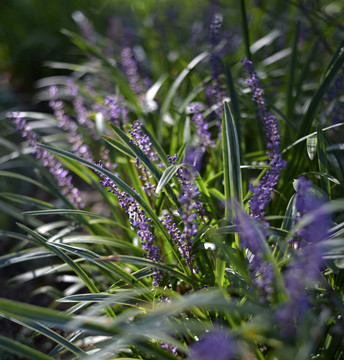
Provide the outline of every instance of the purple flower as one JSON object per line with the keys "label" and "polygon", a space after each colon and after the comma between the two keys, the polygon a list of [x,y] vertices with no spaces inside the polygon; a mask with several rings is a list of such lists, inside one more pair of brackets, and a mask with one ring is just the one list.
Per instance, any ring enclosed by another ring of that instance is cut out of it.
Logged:
{"label": "purple flower", "polygon": [[[86,128],[89,133],[97,140],[100,138],[96,132],[94,122],[90,118],[90,112],[86,108],[84,104],[83,98],[79,95],[79,88],[71,78],[68,81],[67,91],[72,98],[74,110],[76,114],[76,120],[78,124]],[[52,103],[51,104],[54,108],[53,101],[57,101],[58,91],[57,87],[51,87],[51,99]]]}
{"label": "purple flower", "polygon": [[184,162],[192,166],[193,170],[200,172],[202,164],[202,160],[203,152],[201,148],[199,147],[191,147],[187,148],[184,159]]}
{"label": "purple flower", "polygon": [[235,358],[238,353],[238,348],[235,340],[223,331],[219,330],[212,330],[211,332],[207,333],[197,342],[193,344],[190,348],[190,357],[187,358],[190,360],[230,360]]}
{"label": "purple flower", "polygon": [[197,142],[201,152],[205,152],[208,148],[215,147],[215,143],[211,138],[211,134],[208,128],[208,124],[205,120],[201,111],[201,104],[195,102],[188,105],[188,111],[192,113],[192,121],[195,125],[196,126],[196,130]]}
{"label": "purple flower", "polygon": [[131,88],[136,94],[141,95],[144,91],[144,89],[141,81],[139,76],[137,63],[134,57],[134,53],[130,47],[124,47],[121,52],[121,64],[127,77],[129,84]]}
{"label": "purple flower", "polygon": [[[100,172],[96,171],[96,172],[101,179],[100,183],[106,188],[108,188],[108,192],[112,192],[118,199],[120,207],[122,207],[129,217],[129,220],[132,226],[137,228],[138,234],[142,245],[142,249],[146,251],[147,258],[156,262],[161,262],[160,251],[159,247],[154,245],[154,236],[152,232],[152,228],[150,224],[151,220],[145,216],[144,212],[133,198],[125,192],[121,192],[117,185],[108,177]],[[158,286],[161,280],[163,273],[157,269],[153,269],[153,285]],[[101,160],[97,166],[103,167]]]}
{"label": "purple flower", "polygon": [[306,216],[312,216],[311,223],[307,225],[298,232],[298,236],[297,243],[294,239],[294,246],[297,250],[294,257],[287,268],[285,275],[285,286],[289,299],[276,314],[278,320],[282,327],[282,333],[287,336],[294,336],[296,328],[309,308],[310,304],[309,298],[306,289],[312,286],[320,277],[320,270],[325,242],[328,236],[328,231],[330,227],[330,220],[328,214],[324,212],[323,207],[324,201],[316,197],[312,190],[312,183],[302,176],[298,179],[297,186],[296,208],[299,214],[299,218]]}
{"label": "purple flower", "polygon": [[156,152],[152,149],[152,145],[148,135],[142,133],[142,125],[139,121],[135,121],[131,128],[129,132],[132,138],[132,143],[133,143],[139,147],[150,159],[153,162],[158,160],[158,156]]}
{"label": "purple flower", "polygon": [[278,123],[276,118],[267,108],[263,89],[259,87],[259,81],[256,72],[253,71],[253,63],[248,59],[246,58],[241,61],[244,63],[244,69],[249,75],[245,82],[252,88],[253,97],[252,95],[253,101],[257,103],[257,108],[260,119],[262,121],[266,138],[266,143],[268,159],[271,169],[267,170],[260,183],[257,187],[250,186],[250,190],[254,193],[249,201],[249,208],[253,217],[261,220],[265,214],[265,210],[268,204],[271,200],[271,195],[277,185],[282,171],[285,167],[286,163],[283,159],[280,153],[280,138],[278,130]]}
{"label": "purple flower", "polygon": [[315,244],[313,245],[308,245],[298,251],[295,258],[291,262],[288,267],[284,276],[285,280],[285,286],[288,297],[288,301],[277,311],[276,318],[281,327],[281,333],[283,336],[292,337],[296,336],[298,326],[302,319],[310,308],[310,301],[307,289],[313,286],[314,282],[320,279],[320,268],[322,259],[322,255],[324,251],[322,244]]}
{"label": "purple flower", "polygon": [[173,241],[177,246],[184,259],[188,262],[190,258],[189,250],[188,244],[183,241],[182,240],[182,233],[181,231],[173,221],[172,217],[168,214],[164,214],[164,218],[161,221],[166,228]]}
{"label": "purple flower", "polygon": [[209,45],[211,49],[210,59],[211,69],[212,78],[215,79],[223,72],[223,67],[218,53],[215,48],[219,44],[221,37],[221,29],[223,18],[222,14],[215,14],[212,19],[210,24],[209,35]]}
{"label": "purple flower", "polygon": [[[211,85],[206,88],[206,93],[210,100],[211,104],[215,105],[217,106],[215,110],[216,116],[221,119],[223,110],[223,101],[227,96],[226,89],[222,79],[220,76],[223,72],[223,66],[222,64],[219,50],[216,48],[220,41],[221,37],[221,33],[220,31],[222,24],[223,17],[222,14],[215,14],[212,19],[210,24],[209,35],[210,59],[211,76],[212,80]],[[218,122],[218,127],[221,128],[221,122]],[[218,135],[221,136],[221,130]]]}
{"label": "purple flower", "polygon": [[[144,134],[141,129],[143,125],[139,121],[135,121],[130,130],[129,133],[131,136],[131,142],[138,146],[149,158],[153,162],[158,160],[158,156],[156,152],[152,149],[152,145],[150,140],[148,136]],[[150,172],[146,168],[140,161],[137,157],[136,159],[136,166],[142,174],[138,177],[143,181],[143,189],[149,196],[153,196],[155,189],[155,184],[152,184],[150,180],[149,180],[152,176]]]}
{"label": "purple flower", "polygon": [[110,116],[111,122],[115,125],[119,127],[122,125],[126,125],[128,122],[128,116],[129,112],[124,103],[123,99],[115,96],[109,96],[105,98],[104,104],[109,107],[110,111]]}
{"label": "purple flower", "polygon": [[321,207],[324,203],[323,199],[316,197],[312,188],[312,183],[304,177],[300,177],[297,182],[296,208],[299,214],[298,219],[309,213],[313,213],[313,221],[308,225],[298,230],[297,238],[291,241],[295,249],[296,248],[301,247],[307,244],[316,243],[326,238],[328,234],[328,230],[330,227],[330,222],[328,217],[323,211]]}
{"label": "purple flower", "polygon": [[29,144],[33,149],[33,153],[37,159],[41,162],[43,166],[48,168],[49,172],[54,176],[56,180],[58,185],[61,189],[62,194],[66,196],[73,205],[80,208],[84,207],[84,201],[79,190],[73,186],[72,181],[72,177],[69,173],[68,170],[64,169],[62,164],[54,156],[54,155],[38,146],[39,139],[37,135],[28,125],[25,119],[18,116],[18,114],[12,113],[9,117],[11,118],[16,126],[17,130],[21,133],[22,137],[26,139],[29,143]]}
{"label": "purple flower", "polygon": [[[175,231],[176,225],[172,224],[171,220],[165,218],[164,223],[178,247],[191,270],[192,269],[191,254],[192,247],[191,246],[191,239],[198,233],[196,219],[198,215],[203,215],[204,210],[202,204],[196,200],[200,194],[198,188],[194,183],[194,168],[180,167],[177,171],[175,176],[180,180],[182,186],[179,195],[179,200],[182,207],[178,211],[182,220],[183,228],[181,231]],[[171,165],[176,164],[177,155],[172,157],[168,156]]]}
{"label": "purple flower", "polygon": [[255,219],[253,219],[241,210],[237,210],[236,217],[233,222],[238,225],[239,229],[241,248],[245,248],[249,251],[248,255],[249,269],[253,282],[258,289],[261,296],[261,300],[264,301],[270,300],[273,289],[272,285],[274,280],[274,267],[269,261],[265,260],[265,248],[262,242],[267,240],[258,227],[258,223],[255,225]]}
{"label": "purple flower", "polygon": [[74,121],[65,113],[64,108],[64,103],[58,99],[58,88],[55,86],[51,86],[49,90],[50,94],[50,100],[49,104],[54,111],[54,114],[58,120],[60,128],[67,132],[68,140],[72,146],[71,150],[77,155],[83,158],[88,161],[93,162],[93,156],[91,151],[88,145],[84,141],[82,134],[78,132],[78,127],[75,121]]}

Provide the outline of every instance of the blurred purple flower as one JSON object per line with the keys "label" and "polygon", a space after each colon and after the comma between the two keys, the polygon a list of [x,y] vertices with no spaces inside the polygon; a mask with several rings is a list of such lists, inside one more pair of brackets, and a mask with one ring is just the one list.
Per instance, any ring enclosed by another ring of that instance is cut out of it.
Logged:
{"label": "blurred purple flower", "polygon": [[311,216],[311,222],[298,232],[298,242],[296,248],[295,256],[288,266],[285,275],[285,286],[289,299],[276,314],[277,319],[281,325],[282,329],[282,334],[289,337],[295,336],[297,327],[310,306],[309,294],[305,291],[314,284],[314,282],[320,279],[320,269],[325,248],[325,244],[331,224],[329,216],[322,207],[324,200],[317,198],[312,191],[312,183],[302,176],[298,179],[297,186],[296,208],[299,213],[301,218],[304,216]]}
{"label": "blurred purple flower", "polygon": [[110,113],[110,119],[113,124],[119,127],[122,125],[124,125],[128,124],[128,117],[129,111],[124,104],[124,103],[123,99],[116,96],[107,96],[104,102],[105,105],[109,107]]}
{"label": "blurred purple flower", "polygon": [[212,330],[211,332],[207,333],[197,342],[193,344],[190,348],[190,355],[187,359],[191,360],[230,360],[235,358],[238,354],[238,348],[235,340],[223,331],[219,330]]}
{"label": "blurred purple flower", "polygon": [[304,177],[300,177],[297,182],[297,190],[295,206],[299,214],[298,219],[302,218],[306,214],[312,213],[314,219],[310,224],[298,230],[297,239],[293,239],[292,241],[294,248],[302,247],[307,244],[318,242],[325,239],[328,235],[328,230],[330,227],[330,220],[328,216],[321,211],[323,211],[321,207],[324,203],[324,199],[315,196],[314,192],[312,189],[312,183]]}
{"label": "blurred purple flower", "polygon": [[258,228],[259,223],[255,223],[256,220],[247,215],[243,210],[237,210],[234,222],[239,227],[238,231],[240,235],[240,243],[242,248],[248,250],[249,252],[247,257],[249,262],[249,269],[253,282],[258,289],[261,296],[262,302],[270,300],[273,289],[272,285],[275,277],[273,264],[266,260],[265,259],[265,248],[262,242],[267,240],[266,239],[262,231]]}
{"label": "blurred purple flower", "polygon": [[184,159],[184,162],[192,166],[193,170],[200,172],[202,164],[202,159],[203,153],[202,149],[198,147],[194,148],[193,147],[189,147],[186,151]]}
{"label": "blurred purple flower", "polygon": [[268,204],[271,200],[272,193],[276,187],[282,171],[286,166],[286,162],[282,157],[280,153],[280,136],[278,132],[278,123],[276,118],[267,108],[263,89],[259,87],[259,81],[256,73],[253,69],[253,63],[248,59],[246,58],[241,61],[244,63],[244,69],[249,75],[245,82],[252,88],[253,97],[253,101],[257,103],[257,108],[260,119],[262,121],[266,138],[266,143],[268,159],[271,169],[267,170],[260,183],[257,187],[250,186],[250,190],[254,193],[249,201],[249,208],[253,217],[261,220],[265,214],[265,210]]}
{"label": "blurred purple flower", "polygon": [[[78,85],[76,85],[72,79],[69,79],[67,85],[67,91],[72,98],[74,110],[76,115],[76,120],[78,124],[86,128],[89,133],[98,141],[99,137],[95,130],[94,122],[90,118],[90,111],[86,109],[82,96],[81,97]],[[57,87],[51,89],[51,94],[55,97],[50,99],[52,101],[57,101]]]}
{"label": "blurred purple flower", "polygon": [[134,92],[138,95],[142,95],[144,91],[144,88],[141,80],[139,75],[137,62],[136,62],[133,51],[130,47],[124,47],[121,52],[121,64],[127,77],[127,79],[132,90]]}
{"label": "blurred purple flower", "polygon": [[77,188],[73,186],[72,181],[72,177],[69,173],[68,170],[64,169],[62,164],[54,156],[54,155],[38,146],[39,139],[37,135],[29,126],[24,118],[18,116],[18,114],[13,113],[8,116],[13,120],[13,121],[16,126],[17,130],[21,133],[22,137],[26,139],[31,147],[33,148],[33,153],[36,158],[41,162],[43,166],[48,168],[49,172],[53,175],[56,180],[58,185],[61,189],[62,194],[66,196],[71,203],[75,206],[79,208],[83,208],[84,206],[83,198],[80,192]]}
{"label": "blurred purple flower", "polygon": [[[211,85],[206,88],[206,93],[210,100],[211,104],[217,106],[215,110],[216,116],[221,119],[223,110],[223,101],[227,96],[226,90],[225,86],[221,77],[220,77],[223,72],[223,66],[221,60],[220,52],[217,48],[221,39],[221,29],[223,17],[221,13],[216,13],[213,17],[210,24],[209,33],[210,60],[211,76],[212,80]],[[221,127],[221,123],[219,120],[218,124],[219,130]],[[219,136],[221,136],[221,131],[219,131]]]}
{"label": "blurred purple flower", "polygon": [[51,86],[49,90],[50,96],[50,100],[49,104],[54,111],[54,115],[55,115],[59,123],[59,127],[67,133],[68,140],[72,146],[71,150],[77,155],[88,161],[93,162],[93,156],[91,151],[88,145],[84,141],[82,134],[78,130],[78,125],[65,113],[64,108],[64,102],[58,99],[58,90],[57,86]]}

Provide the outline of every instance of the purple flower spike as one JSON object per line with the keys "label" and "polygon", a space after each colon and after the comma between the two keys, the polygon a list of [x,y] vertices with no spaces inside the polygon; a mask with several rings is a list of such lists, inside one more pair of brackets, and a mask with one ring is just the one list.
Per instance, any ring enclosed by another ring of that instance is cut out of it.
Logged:
{"label": "purple flower spike", "polygon": [[312,216],[312,222],[298,232],[298,239],[294,241],[293,246],[297,249],[295,258],[290,263],[285,274],[285,285],[289,300],[276,314],[277,319],[281,325],[283,335],[290,337],[294,336],[298,325],[309,308],[310,304],[309,298],[306,289],[312,286],[320,277],[320,269],[325,248],[325,241],[328,236],[328,231],[330,228],[330,219],[327,213],[324,212],[323,207],[324,201],[314,196],[312,189],[312,183],[303,177],[298,179],[297,186],[296,208],[301,217],[307,215]]}
{"label": "purple flower spike", "polygon": [[248,254],[249,268],[253,282],[260,292],[262,301],[270,300],[273,289],[274,273],[274,269],[272,264],[264,259],[265,255],[265,250],[262,241],[266,241],[266,238],[262,239],[263,235],[254,223],[256,221],[239,209],[234,222],[239,226],[240,241],[242,248],[246,248],[250,253]]}
{"label": "purple flower spike", "polygon": [[244,63],[244,69],[249,75],[245,82],[252,88],[253,96],[252,94],[253,101],[257,103],[257,108],[260,119],[262,121],[266,138],[266,143],[268,159],[271,169],[267,170],[260,183],[257,187],[250,186],[250,190],[254,193],[249,201],[249,208],[253,217],[261,220],[265,214],[265,209],[271,200],[271,196],[278,183],[282,170],[286,167],[286,163],[283,159],[280,153],[280,136],[278,130],[278,123],[276,118],[267,108],[263,89],[259,87],[259,81],[256,73],[253,69],[253,63],[248,59],[246,58],[241,61]]}
{"label": "purple flower spike", "polygon": [[129,111],[124,104],[123,99],[119,98],[115,96],[109,96],[105,99],[104,104],[109,107],[110,111],[110,118],[112,123],[119,127],[122,125],[126,125],[128,122],[128,117]]}
{"label": "purple flower spike", "polygon": [[[159,247],[154,245],[154,237],[150,223],[150,219],[146,217],[144,212],[133,198],[125,192],[121,192],[117,185],[108,177],[100,172],[96,171],[96,172],[101,179],[100,183],[117,197],[119,202],[120,207],[122,207],[129,217],[129,220],[132,226],[137,228],[139,237],[142,245],[142,249],[146,251],[147,258],[156,262],[161,262],[160,251]],[[153,285],[158,286],[163,276],[163,272],[157,269],[153,269]],[[101,161],[97,165],[103,168],[104,167]]]}
{"label": "purple flower spike", "polygon": [[[139,121],[135,121],[130,130],[129,133],[132,137],[131,142],[138,146],[149,158],[153,162],[158,160],[158,156],[156,152],[152,150],[152,145],[150,140],[148,136],[144,134],[141,129],[143,125]],[[150,180],[149,180],[152,176],[150,172],[146,168],[140,161],[137,157],[136,159],[136,166],[142,174],[138,177],[143,181],[143,189],[149,196],[153,196],[155,189],[155,184],[152,184]]]}
{"label": "purple flower spike", "polygon": [[[196,200],[200,194],[198,188],[194,183],[193,179],[194,175],[194,168],[189,169],[189,168],[180,167],[176,172],[176,176],[180,181],[182,185],[179,195],[179,200],[181,204],[181,207],[178,211],[183,223],[183,229],[179,231],[176,226],[172,221],[170,217],[167,217],[162,221],[172,237],[190,268],[192,268],[191,255],[190,257],[191,249],[191,240],[198,232],[196,219],[198,215],[203,216],[204,209],[201,203]],[[174,157],[168,156],[171,165],[176,165],[177,155],[172,156]]]}
{"label": "purple flower spike", "polygon": [[134,57],[134,55],[133,50],[129,47],[124,47],[121,52],[121,63],[128,80],[129,84],[131,88],[136,94],[141,95],[143,94],[144,90],[142,83],[139,76],[137,63]]}
{"label": "purple flower spike", "polygon": [[49,104],[54,111],[54,114],[58,120],[60,128],[67,132],[68,137],[68,141],[72,144],[72,151],[77,155],[83,158],[88,161],[93,162],[93,156],[91,151],[88,145],[84,143],[83,137],[81,133],[79,133],[77,124],[65,113],[64,108],[64,103],[58,99],[58,89],[55,85],[49,88],[50,94],[50,100]]}
{"label": "purple flower spike", "polygon": [[299,230],[297,234],[297,239],[292,239],[291,242],[295,248],[301,247],[307,244],[316,243],[327,238],[330,222],[328,216],[322,213],[321,205],[324,205],[324,200],[315,196],[312,190],[312,183],[304,177],[300,177],[297,182],[296,208],[299,214],[299,218],[300,218],[307,214],[312,212],[314,215],[314,219],[311,224]]}
{"label": "purple flower spike", "polygon": [[215,147],[215,143],[211,138],[211,134],[208,128],[208,124],[205,120],[201,111],[201,105],[197,102],[189,104],[188,109],[192,114],[192,121],[195,125],[196,126],[197,142],[199,145],[201,152],[205,152],[208,148]]}
{"label": "purple flower spike", "polygon": [[220,330],[214,330],[208,333],[207,333],[197,342],[192,345],[190,349],[190,357],[187,358],[190,360],[207,360],[211,359],[216,360],[230,360],[234,359],[238,354],[238,348],[234,339],[224,332]]}
{"label": "purple flower spike", "polygon": [[80,192],[77,188],[73,186],[72,181],[72,177],[69,173],[68,170],[64,169],[62,164],[54,156],[54,155],[38,146],[39,139],[36,133],[30,128],[25,119],[20,117],[14,113],[9,116],[13,121],[16,126],[17,130],[21,133],[22,137],[28,140],[29,144],[33,149],[33,153],[38,160],[42,163],[44,167],[47,167],[49,171],[55,178],[59,187],[61,188],[62,194],[66,196],[73,205],[79,208],[83,208],[84,206],[83,198]]}
{"label": "purple flower spike", "polygon": [[[82,97],[79,93],[79,88],[72,79],[69,79],[67,85],[67,90],[71,97],[72,97],[73,105],[76,115],[76,119],[77,123],[86,128],[89,133],[97,140],[100,139],[95,129],[95,124],[90,118],[90,112],[86,108]],[[51,100],[56,102],[58,93],[57,92],[57,87],[52,87],[51,95],[53,95]]]}

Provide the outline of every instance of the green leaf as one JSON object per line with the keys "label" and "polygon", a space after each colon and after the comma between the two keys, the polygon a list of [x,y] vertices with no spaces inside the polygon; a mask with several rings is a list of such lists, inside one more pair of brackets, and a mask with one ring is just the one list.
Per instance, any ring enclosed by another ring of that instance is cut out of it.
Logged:
{"label": "green leaf", "polygon": [[[59,249],[53,243],[49,243],[43,236],[21,224],[18,224],[18,226],[29,234],[40,243],[43,247],[47,248],[53,252],[63,261],[70,266],[70,267],[78,276],[81,279],[91,292],[98,293],[99,291],[83,269],[63,252]],[[106,311],[110,317],[115,316],[111,308]]]}
{"label": "green leaf", "polygon": [[[113,280],[124,279],[129,285],[136,286],[142,286],[130,273],[124,270],[116,264],[109,263],[105,260],[98,254],[90,250],[57,242],[51,242],[51,246],[60,249],[62,249],[82,258],[92,262],[96,265],[106,270],[110,273],[115,275],[117,278]],[[99,293],[98,289],[97,291],[91,291],[94,293]],[[117,258],[117,255],[114,256]]]}
{"label": "green leaf", "polygon": [[241,151],[240,154],[242,154],[244,149],[241,149],[241,146],[244,146],[244,143],[242,142],[241,127],[241,122],[242,124],[241,117],[240,108],[237,94],[234,85],[234,83],[230,67],[229,61],[228,61],[224,64],[224,68],[226,77],[227,86],[229,93],[231,101],[231,104],[235,121],[236,127],[238,134],[238,143],[239,141]]}
{"label": "green leaf", "polygon": [[51,204],[47,202],[31,197],[19,194],[11,193],[6,193],[2,192],[4,193],[0,193],[0,197],[4,198],[5,199],[10,200],[17,203],[36,207],[50,209],[48,208],[53,208],[55,207]]}
{"label": "green leaf", "polygon": [[306,141],[307,151],[308,156],[310,160],[313,160],[316,153],[317,147],[317,136],[315,135],[313,136],[307,137]]}
{"label": "green leaf", "polygon": [[126,155],[133,159],[135,159],[135,153],[134,153],[127,147],[121,143],[113,139],[108,136],[104,135],[102,135],[102,138],[109,144]]}
{"label": "green leaf", "polygon": [[161,111],[162,115],[166,113],[168,110],[173,99],[173,98],[177,92],[178,89],[186,77],[195,66],[203,60],[209,56],[209,52],[205,51],[195,57],[187,66],[178,76],[170,88],[169,91],[164,100],[161,107]]}
{"label": "green leaf", "polygon": [[38,322],[21,321],[11,317],[8,319],[28,328],[35,331],[48,338],[54,341],[58,344],[64,349],[68,350],[76,355],[81,355],[86,353],[81,349],[73,344],[65,338],[56,332],[52,330],[48,327]]}
{"label": "green leaf", "polygon": [[43,353],[28,346],[23,344],[16,341],[0,335],[0,348],[10,353],[15,354],[19,356],[23,359],[42,360],[53,360],[55,359]]}
{"label": "green leaf", "polygon": [[72,236],[67,236],[63,238],[64,243],[69,244],[76,244],[80,243],[85,244],[99,244],[111,246],[115,248],[124,249],[128,251],[133,252],[138,255],[143,255],[145,251],[140,248],[127,241],[119,239],[116,237],[103,236],[93,235],[74,235]]}
{"label": "green leaf", "polygon": [[178,170],[181,167],[185,165],[183,164],[175,164],[177,165],[172,165],[167,168],[163,173],[157,185],[156,191],[157,195],[169,182]]}
{"label": "green leaf", "polygon": [[[318,161],[319,171],[326,174],[330,173],[329,169],[328,168],[327,161],[326,146],[323,132],[320,126],[321,125],[318,125],[317,130],[317,143]],[[331,190],[330,183],[325,177],[321,177],[321,180],[322,188],[331,199]]]}
{"label": "green leaf", "polygon": [[23,175],[16,173],[8,171],[0,171],[0,176],[9,177],[16,179],[25,181],[30,183],[48,192],[49,190],[42,184],[38,182],[33,179]]}
{"label": "green leaf", "polygon": [[225,205],[225,216],[228,220],[230,216],[230,204],[231,200],[235,200],[242,204],[243,195],[241,171],[240,166],[240,148],[235,123],[229,106],[227,102],[224,102],[223,132],[223,152],[224,174],[224,185],[226,202]]}
{"label": "green leaf", "polygon": [[176,94],[180,86],[189,73],[192,71],[195,66],[205,59],[210,55],[208,51],[205,51],[195,57],[183,70],[178,76],[173,83],[164,99],[163,103],[162,103],[160,112],[161,114],[161,119],[159,122],[157,132],[157,137],[160,142],[162,133],[162,126],[166,116],[169,110],[174,97]]}
{"label": "green leaf", "polygon": [[61,329],[72,330],[78,330],[82,329],[91,331],[94,333],[106,335],[117,334],[118,330],[113,327],[111,321],[108,319],[103,319],[71,315],[58,311],[52,309],[19,302],[12,300],[0,298],[0,315],[3,314],[8,317],[17,319],[21,321],[34,322],[49,324],[49,326],[55,326]]}
{"label": "green leaf", "polygon": [[117,260],[120,262],[137,265],[144,266],[148,266],[153,268],[157,268],[167,272],[179,279],[184,281],[190,284],[192,283],[192,279],[191,278],[186,276],[178,270],[168,265],[163,264],[165,263],[160,263],[154,262],[148,259],[140,258],[132,256],[119,255],[115,257],[119,259]]}
{"label": "green leaf", "polygon": [[168,158],[165,152],[154,136],[151,133],[143,124],[141,128],[144,134],[148,136],[151,142],[153,147],[156,151],[159,157],[165,165],[167,167],[168,167],[170,163]]}
{"label": "green leaf", "polygon": [[7,254],[0,257],[0,268],[25,261],[30,261],[44,258],[53,256],[54,254],[45,250],[44,250],[40,248],[36,249],[27,249],[13,253]]}

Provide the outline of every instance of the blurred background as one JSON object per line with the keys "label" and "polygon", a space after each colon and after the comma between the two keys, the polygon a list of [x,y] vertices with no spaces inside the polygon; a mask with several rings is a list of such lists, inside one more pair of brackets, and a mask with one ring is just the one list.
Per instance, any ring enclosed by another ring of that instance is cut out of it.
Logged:
{"label": "blurred background", "polygon": [[111,37],[115,45],[129,37],[136,43],[149,40],[150,46],[162,48],[168,44],[157,37],[168,37],[168,43],[171,48],[180,46],[180,40],[192,31],[198,33],[204,30],[204,16],[209,8],[213,8],[212,12],[219,10],[221,6],[217,1],[208,1],[200,0],[196,1],[184,0],[179,2],[160,0],[129,0],[124,2],[117,0],[85,0],[51,1],[47,2],[43,0],[1,0],[0,7],[0,109],[3,111],[14,105],[32,103],[35,90],[35,82],[44,77],[56,74],[56,70],[49,68],[45,62],[49,61],[78,62],[80,55],[77,49],[62,32],[63,29],[78,32],[82,26],[87,26],[80,17],[80,10],[99,34]]}

